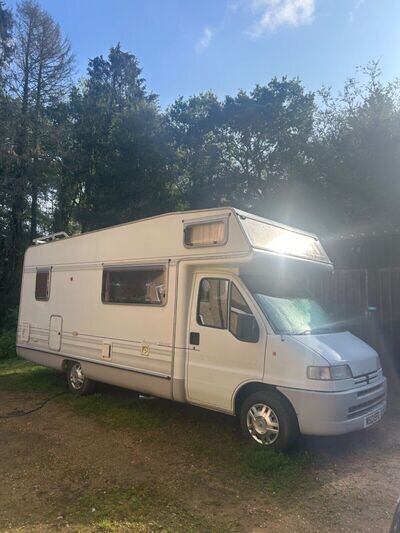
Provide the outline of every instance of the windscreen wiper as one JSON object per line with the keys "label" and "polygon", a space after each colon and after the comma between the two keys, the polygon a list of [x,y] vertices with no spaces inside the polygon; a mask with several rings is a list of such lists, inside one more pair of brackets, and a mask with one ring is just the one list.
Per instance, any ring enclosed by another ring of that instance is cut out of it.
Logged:
{"label": "windscreen wiper", "polygon": [[324,326],[321,326],[310,331],[310,333],[314,333],[316,334],[326,332],[335,332],[335,330],[332,325],[328,325]]}

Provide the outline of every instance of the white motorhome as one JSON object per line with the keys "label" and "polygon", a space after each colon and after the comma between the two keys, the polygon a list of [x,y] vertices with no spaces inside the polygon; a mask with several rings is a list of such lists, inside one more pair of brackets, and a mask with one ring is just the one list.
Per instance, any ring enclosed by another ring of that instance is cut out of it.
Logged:
{"label": "white motorhome", "polygon": [[253,442],[285,450],[294,443],[298,434],[332,435],[363,429],[378,421],[386,409],[386,384],[377,352],[342,327],[304,290],[304,276],[333,267],[316,236],[231,208],[218,209],[167,214],[63,239],[57,235],[39,240],[25,252],[17,342],[17,355],[39,364],[66,372],[69,389],[76,394],[88,393],[96,381],[110,383],[147,394],[193,404],[239,417],[244,431]]}

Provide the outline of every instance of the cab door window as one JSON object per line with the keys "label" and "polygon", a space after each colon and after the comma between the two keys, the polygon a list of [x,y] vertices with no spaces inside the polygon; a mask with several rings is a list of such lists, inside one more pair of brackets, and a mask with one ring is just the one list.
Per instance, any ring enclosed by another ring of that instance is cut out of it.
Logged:
{"label": "cab door window", "polygon": [[239,340],[245,342],[257,342],[259,337],[259,330],[257,322],[251,310],[239,290],[235,284],[225,279],[209,278],[203,278],[200,283],[199,289],[197,313],[197,321],[199,325],[220,329],[228,329]]}
{"label": "cab door window", "polygon": [[222,329],[226,329],[228,322],[228,308],[229,282],[228,280],[212,278],[205,278],[201,280],[199,288],[197,315],[197,321],[199,325]]}

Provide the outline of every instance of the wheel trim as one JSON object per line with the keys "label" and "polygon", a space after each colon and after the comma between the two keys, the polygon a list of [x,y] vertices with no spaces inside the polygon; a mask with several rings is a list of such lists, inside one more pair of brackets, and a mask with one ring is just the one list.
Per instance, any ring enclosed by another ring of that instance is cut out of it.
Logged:
{"label": "wheel trim", "polygon": [[76,364],[73,364],[70,370],[70,381],[71,385],[75,390],[79,390],[83,387],[85,379],[81,366],[79,363],[74,363]]}
{"label": "wheel trim", "polygon": [[259,403],[251,406],[248,411],[246,419],[247,428],[251,437],[258,443],[265,446],[272,445],[277,439],[279,435],[279,421],[277,415],[271,407],[263,403]]}

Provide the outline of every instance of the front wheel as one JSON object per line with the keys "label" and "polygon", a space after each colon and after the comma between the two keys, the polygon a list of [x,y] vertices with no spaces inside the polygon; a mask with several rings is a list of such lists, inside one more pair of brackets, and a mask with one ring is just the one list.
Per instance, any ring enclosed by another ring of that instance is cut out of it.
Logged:
{"label": "front wheel", "polygon": [[86,377],[79,362],[70,362],[67,366],[67,382],[69,390],[75,395],[80,396],[87,395],[93,392],[95,384],[93,381]]}
{"label": "front wheel", "polygon": [[299,432],[297,417],[291,405],[288,400],[279,394],[273,391],[261,391],[252,394],[246,398],[242,405],[240,413],[240,420],[242,429],[246,436],[254,443],[260,446],[272,448],[278,451],[285,451],[291,448],[298,438]]}

